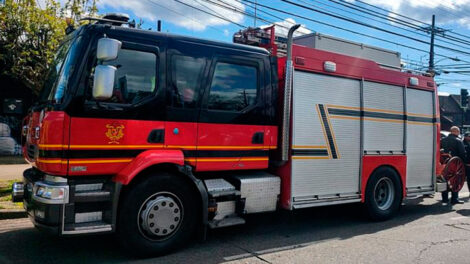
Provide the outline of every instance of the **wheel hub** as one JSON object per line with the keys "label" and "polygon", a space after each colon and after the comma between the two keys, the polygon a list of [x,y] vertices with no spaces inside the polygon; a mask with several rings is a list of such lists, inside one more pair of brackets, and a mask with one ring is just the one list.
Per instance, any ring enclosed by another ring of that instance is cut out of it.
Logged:
{"label": "wheel hub", "polygon": [[393,202],[395,193],[394,192],[394,186],[392,181],[388,178],[381,178],[377,183],[374,190],[374,198],[377,205],[381,210],[386,210],[390,208]]}
{"label": "wheel hub", "polygon": [[143,230],[148,234],[159,237],[159,238],[171,235],[173,233],[177,230],[181,221],[181,208],[178,202],[174,198],[169,195],[161,194],[156,194],[153,198],[148,200],[145,204],[141,211],[140,217],[142,221],[140,225]]}

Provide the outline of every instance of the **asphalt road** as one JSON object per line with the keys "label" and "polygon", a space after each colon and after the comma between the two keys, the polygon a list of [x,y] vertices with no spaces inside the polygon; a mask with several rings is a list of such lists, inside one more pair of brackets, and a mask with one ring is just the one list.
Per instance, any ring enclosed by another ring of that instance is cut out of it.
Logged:
{"label": "asphalt road", "polygon": [[470,263],[470,201],[465,187],[466,203],[452,207],[440,204],[437,199],[429,198],[419,203],[415,201],[403,206],[397,218],[384,222],[370,222],[362,216],[361,207],[356,205],[348,205],[300,210],[293,214],[277,213],[254,215],[247,218],[246,225],[210,231],[206,242],[196,242],[186,248],[166,256],[150,259],[135,259],[129,256],[119,248],[113,236],[96,236],[65,238],[60,238],[42,233],[33,228],[28,219],[0,220],[0,263],[128,263],[265,263],[418,263]]}

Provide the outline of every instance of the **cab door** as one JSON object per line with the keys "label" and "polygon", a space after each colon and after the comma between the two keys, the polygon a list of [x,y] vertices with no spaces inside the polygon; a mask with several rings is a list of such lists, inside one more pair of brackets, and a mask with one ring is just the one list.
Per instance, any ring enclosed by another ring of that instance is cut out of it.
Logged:
{"label": "cab door", "polygon": [[[96,101],[92,96],[92,80],[94,68],[97,64],[95,51],[91,50],[86,63],[87,67],[83,74],[83,103],[78,95],[68,112],[70,116],[70,136],[68,148],[66,152],[69,166],[69,175],[84,175],[115,174],[119,172],[141,153],[150,149],[162,149],[165,143],[164,138],[158,133],[165,130],[164,112],[161,101],[163,61],[159,46],[115,37],[123,43],[116,59],[103,62],[103,64],[116,66],[113,95],[109,100]],[[92,44],[93,49],[97,44]]]}
{"label": "cab door", "polygon": [[264,109],[265,101],[263,93],[264,81],[264,64],[262,59],[224,55],[214,57],[210,68],[198,125],[196,171],[225,170],[254,169],[268,168],[268,151],[265,138],[265,130]]}
{"label": "cab door", "polygon": [[206,81],[207,72],[209,69],[206,51],[198,45],[192,44],[193,45],[178,41],[174,41],[170,43],[167,53],[167,100],[165,139],[166,147],[170,149],[178,149],[183,150],[186,163],[192,166],[196,166],[197,147],[197,131],[200,106],[202,96],[204,91],[201,89]]}

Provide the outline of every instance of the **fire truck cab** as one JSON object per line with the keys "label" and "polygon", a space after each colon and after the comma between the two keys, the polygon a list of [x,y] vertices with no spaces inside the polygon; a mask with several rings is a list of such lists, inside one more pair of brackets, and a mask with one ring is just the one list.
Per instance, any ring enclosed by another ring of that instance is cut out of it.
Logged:
{"label": "fire truck cab", "polygon": [[[127,21],[103,19],[96,23],[82,26],[70,34],[59,49],[38,103],[24,122],[24,158],[34,166],[24,172],[24,182],[14,185],[14,200],[22,199],[34,226],[63,235],[116,232],[122,245],[140,256],[164,254],[186,243],[195,234],[205,235],[205,229],[243,224],[245,214],[346,203],[363,202],[371,219],[384,220],[394,216],[405,198],[431,194],[436,190],[436,167],[439,139],[439,119],[436,86],[432,78],[383,67],[371,60],[292,44],[292,28],[286,44],[277,45],[273,28],[268,41],[251,45],[222,43],[120,26]],[[279,47],[286,47],[287,56],[280,53]]]}

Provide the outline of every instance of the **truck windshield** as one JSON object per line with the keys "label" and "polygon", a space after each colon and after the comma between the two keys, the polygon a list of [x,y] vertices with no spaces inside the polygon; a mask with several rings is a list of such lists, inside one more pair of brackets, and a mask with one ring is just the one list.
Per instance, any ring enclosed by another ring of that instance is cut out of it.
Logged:
{"label": "truck windshield", "polygon": [[80,37],[74,40],[69,40],[63,43],[59,48],[55,55],[54,60],[48,72],[46,80],[42,90],[40,94],[40,102],[53,101],[59,104],[65,92],[68,82],[69,78],[73,72],[76,63],[77,55],[77,48],[79,45]]}

